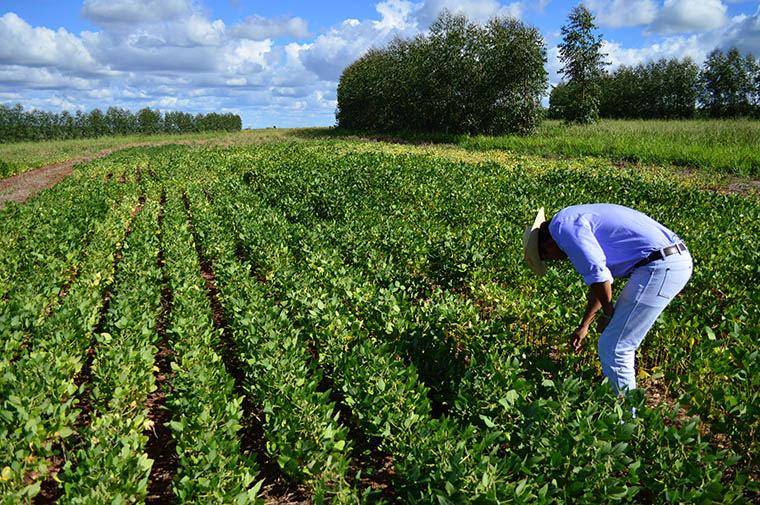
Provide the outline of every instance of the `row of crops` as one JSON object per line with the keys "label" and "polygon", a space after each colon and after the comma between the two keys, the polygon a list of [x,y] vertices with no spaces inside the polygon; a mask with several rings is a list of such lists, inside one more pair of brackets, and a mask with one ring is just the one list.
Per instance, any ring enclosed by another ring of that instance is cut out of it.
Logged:
{"label": "row of crops", "polygon": [[[11,206],[0,215],[0,330],[4,347],[0,380],[0,486],[5,502],[120,503],[130,502],[253,503],[296,496],[317,502],[526,503],[587,502],[741,502],[757,498],[758,354],[760,255],[752,243],[760,232],[758,202],[605,170],[584,174],[562,162],[538,174],[521,165],[451,163],[434,157],[351,151],[351,144],[314,142],[227,149],[172,147],[127,150],[76,169],[74,176],[22,206]],[[576,356],[569,351],[568,335],[583,308],[584,286],[568,266],[532,279],[521,264],[520,232],[538,204],[555,211],[567,205],[600,200],[636,206],[680,233],[695,256],[695,277],[649,334],[638,359],[642,384],[667,388],[666,401],[657,402],[642,388],[621,404],[602,382],[593,344]]]}

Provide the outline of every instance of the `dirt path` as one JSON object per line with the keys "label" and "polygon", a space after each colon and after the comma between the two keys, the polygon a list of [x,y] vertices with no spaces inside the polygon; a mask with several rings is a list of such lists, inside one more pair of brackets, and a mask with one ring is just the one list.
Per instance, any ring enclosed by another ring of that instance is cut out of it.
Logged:
{"label": "dirt path", "polygon": [[111,153],[114,149],[108,149],[100,152],[93,156],[76,159],[49,165],[0,180],[0,209],[4,208],[6,202],[11,201],[22,203],[42,190],[53,186],[70,174],[75,164],[89,161],[93,159],[103,157]]}
{"label": "dirt path", "polygon": [[43,190],[53,186],[72,173],[73,167],[78,164],[105,157],[114,152],[135,147],[151,147],[174,144],[188,145],[209,143],[211,141],[181,140],[174,141],[170,140],[163,142],[131,143],[112,148],[104,149],[92,155],[51,164],[0,180],[0,211],[5,207],[6,202],[11,201],[22,203]]}

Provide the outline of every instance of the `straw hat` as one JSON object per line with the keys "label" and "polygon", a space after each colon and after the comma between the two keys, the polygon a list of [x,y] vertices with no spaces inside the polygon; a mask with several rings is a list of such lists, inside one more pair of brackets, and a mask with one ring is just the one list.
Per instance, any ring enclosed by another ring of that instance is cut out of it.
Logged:
{"label": "straw hat", "polygon": [[543,206],[538,211],[532,225],[526,228],[523,237],[524,258],[531,270],[536,274],[540,276],[545,275],[547,268],[545,264],[541,259],[539,253],[539,229],[542,223],[546,220]]}

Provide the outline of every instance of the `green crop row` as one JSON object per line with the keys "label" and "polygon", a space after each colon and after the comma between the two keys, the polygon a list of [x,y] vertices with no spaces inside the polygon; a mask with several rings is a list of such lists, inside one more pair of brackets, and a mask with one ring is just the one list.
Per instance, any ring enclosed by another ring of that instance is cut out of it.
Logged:
{"label": "green crop row", "polygon": [[346,429],[342,424],[326,391],[319,390],[320,375],[310,362],[304,341],[290,324],[284,313],[265,298],[263,288],[235,258],[234,242],[220,229],[219,220],[201,192],[189,191],[193,221],[197,227],[199,239],[213,265],[234,342],[243,362],[247,388],[255,402],[262,407],[266,453],[275,460],[284,473],[297,482],[303,482],[311,487],[318,502],[328,496],[335,501],[353,501],[353,491],[346,479],[351,448],[346,439]]}
{"label": "green crop row", "polygon": [[[596,360],[592,350],[578,358],[566,355],[565,336],[577,321],[583,295],[583,285],[567,266],[555,269],[543,280],[530,278],[521,262],[519,234],[534,207],[542,203],[554,211],[571,204],[603,199],[640,208],[669,225],[683,237],[696,259],[695,275],[684,293],[675,301],[646,338],[639,362],[647,373],[667,376],[693,410],[708,419],[714,428],[731,436],[742,452],[757,441],[759,356],[753,344],[760,324],[758,306],[759,252],[749,244],[758,232],[758,205],[751,199],[683,188],[667,181],[644,182],[630,174],[610,171],[586,175],[560,167],[547,173],[532,175],[525,166],[505,170],[501,165],[450,163],[432,157],[388,156],[375,153],[337,157],[332,150],[313,147],[302,152],[295,146],[283,146],[244,174],[254,191],[292,222],[321,229],[317,234],[336,247],[347,264],[355,266],[384,286],[399,285],[412,299],[425,299],[442,290],[454,291],[490,313],[493,324],[519,331],[518,339],[539,348],[549,346],[561,355],[559,367],[593,366]],[[291,159],[304,159],[299,165]]]}
{"label": "green crop row", "polygon": [[[502,428],[507,435],[511,453],[502,463],[501,472],[511,472],[510,478],[544,473],[542,477],[520,486],[521,492],[534,496],[589,500],[611,494],[632,498],[644,487],[648,490],[688,500],[736,494],[720,484],[726,463],[732,464],[733,460],[710,450],[704,442],[693,438],[697,425],[661,430],[668,417],[661,412],[645,411],[646,424],[620,424],[620,410],[602,408],[609,403],[609,393],[600,387],[588,393],[577,379],[564,380],[555,387],[551,380],[545,380],[537,391],[529,386],[536,377],[525,377],[517,359],[484,350],[489,342],[480,342],[479,362],[459,366],[465,369],[455,400],[457,417],[477,421],[481,428]],[[383,360],[382,341],[387,329],[400,323],[410,305],[400,309],[392,293],[369,286],[336,259],[315,260],[318,254],[298,267],[299,272],[314,271],[293,293],[294,305],[302,305],[296,314],[307,314],[305,324],[318,342],[331,340],[319,326],[346,328],[342,339],[334,337],[338,347],[334,354],[336,375],[348,374],[353,388],[361,388],[361,372],[367,370],[385,387],[388,381],[370,362],[379,362],[378,369],[394,369]],[[272,284],[277,282],[277,269],[283,266],[282,257],[285,220],[265,208],[246,209],[245,189],[234,190],[236,209],[231,215],[239,218],[237,233],[252,251],[256,251],[261,275],[272,276]],[[429,352],[436,350],[429,342],[408,350],[415,362],[433,361],[433,365],[450,367],[439,372],[455,372],[451,358],[457,349],[441,349],[445,342],[439,341],[439,351],[444,350],[450,360],[444,364]],[[354,341],[375,343],[359,367],[352,367],[349,354]],[[715,469],[705,473],[664,469],[679,459]],[[646,440],[662,443],[660,465],[651,464],[639,469],[652,447]],[[309,255],[320,246],[304,241],[309,234],[299,229],[300,245]],[[311,301],[316,286],[330,286],[333,292]],[[583,436],[585,451],[566,443]],[[358,414],[375,412],[371,405],[359,405]],[[435,313],[427,311],[419,321],[435,321]],[[315,230],[316,244],[321,244],[324,230]],[[387,437],[400,430],[396,425],[383,431]],[[607,453],[595,454],[597,445],[611,448]],[[595,486],[578,484],[595,475]],[[441,313],[458,310],[450,305],[436,309]],[[426,332],[418,336],[420,341],[437,337]],[[585,411],[585,423],[572,416]],[[406,322],[407,331],[415,331],[414,322]],[[629,464],[633,470],[622,480],[618,474],[628,472]],[[406,399],[415,398],[408,390],[401,396]],[[368,319],[356,320],[356,313],[367,315]],[[705,474],[712,475],[710,482],[702,483]],[[413,401],[405,410],[415,413]],[[677,448],[675,453],[666,453],[668,447]],[[355,323],[342,322],[344,316]],[[613,452],[610,439],[617,443]],[[545,438],[554,430],[557,436]],[[374,322],[372,316],[382,316]]]}
{"label": "green crop row", "polygon": [[137,193],[131,187],[131,194],[125,195],[124,201],[97,224],[90,239],[91,251],[80,266],[78,277],[57,308],[34,328],[34,346],[14,360],[3,359],[0,381],[0,451],[2,455],[0,489],[7,502],[12,503],[39,492],[41,482],[47,477],[51,469],[52,459],[62,457],[61,445],[67,445],[76,426],[78,389],[74,378],[82,369],[93,331],[99,319],[103,303],[103,295],[113,284],[114,253],[118,248],[131,212],[137,204]]}
{"label": "green crop row", "polygon": [[[370,486],[377,470],[390,468],[387,493],[404,502],[740,503],[754,498],[758,418],[758,353],[760,254],[753,246],[760,216],[756,200],[698,190],[624,171],[582,172],[561,161],[536,171],[525,165],[455,163],[434,157],[351,151],[351,143],[312,142],[223,149],[172,147],[130,150],[78,168],[72,178],[24,206],[6,208],[0,239],[0,280],[5,282],[0,312],[19,321],[9,330],[0,378],[0,492],[5,503],[28,502],[58,467],[62,503],[145,501],[151,473],[148,402],[161,374],[178,463],[172,489],[178,502],[257,503],[273,475],[312,495],[313,502],[362,502],[382,499]],[[567,205],[602,199],[639,208],[680,233],[696,259],[693,279],[650,332],[638,356],[643,388],[620,403],[602,381],[593,346],[575,356],[565,342],[582,309],[584,286],[569,266],[560,266],[541,279],[531,278],[521,261],[520,235],[535,206],[544,205],[553,212]],[[687,410],[654,404],[646,387],[664,381]],[[125,226],[141,192],[148,198],[124,244]],[[171,352],[171,372],[157,370],[157,345]],[[43,212],[57,198],[61,198],[61,211]],[[92,369],[81,370],[93,345]]]}
{"label": "green crop row", "polygon": [[242,453],[238,434],[243,421],[242,398],[235,395],[233,378],[226,372],[221,356],[214,350],[220,347],[219,332],[214,329],[210,307],[192,237],[179,193],[171,192],[164,208],[164,241],[166,268],[172,296],[171,312],[168,333],[172,356],[171,388],[166,402],[172,413],[171,430],[177,446],[179,465],[173,491],[180,502],[205,503],[254,503],[261,483],[254,483],[258,468],[251,455]]}
{"label": "green crop row", "polygon": [[[119,203],[120,193],[112,189],[104,191],[102,185],[95,183],[83,188],[72,185],[56,190],[53,198],[46,198],[44,202],[37,202],[30,208],[24,208],[22,215],[34,218],[35,224],[31,225],[22,219],[17,220],[12,218],[2,222],[4,244],[0,249],[0,337],[3,343],[3,359],[15,359],[21,348],[33,345],[32,339],[35,329],[59,304],[65,291],[76,278],[89,251],[89,243],[95,228]],[[63,206],[50,203],[55,200],[69,203]]]}
{"label": "green crop row", "polygon": [[[432,420],[425,387],[419,384],[414,370],[369,339],[363,339],[361,325],[321,288],[317,280],[289,278],[290,286],[285,303],[290,313],[316,348],[321,363],[332,371],[332,378],[354,419],[368,437],[381,439],[381,447],[394,457],[396,492],[411,501],[437,499],[445,501],[479,496],[493,499],[497,496],[496,479],[491,477],[495,466],[497,446],[493,444],[494,434],[482,438],[474,429],[461,431],[455,422]],[[281,275],[293,275],[294,264],[287,264],[287,246],[276,241],[276,221],[258,221],[258,209],[241,204],[238,189],[230,192],[216,192],[215,205],[228,207],[224,216],[237,227],[230,234],[238,237],[247,245],[268,243],[272,251],[260,250],[260,254],[272,254],[283,260]],[[222,203],[220,194],[235,195]],[[273,278],[271,282],[284,282],[279,278]]]}
{"label": "green crop row", "polygon": [[147,395],[156,389],[153,371],[154,356],[156,352],[156,324],[160,307],[161,275],[157,264],[158,246],[157,220],[158,204],[154,198],[149,198],[135,220],[134,229],[124,245],[123,255],[115,283],[115,294],[110,306],[103,331],[96,335],[97,343],[92,368],[87,421],[77,432],[81,443],[68,457],[61,477],[63,492],[60,503],[129,502],[143,499],[146,495],[148,478],[152,463],[143,450],[147,439],[145,431],[151,428],[146,405]]}

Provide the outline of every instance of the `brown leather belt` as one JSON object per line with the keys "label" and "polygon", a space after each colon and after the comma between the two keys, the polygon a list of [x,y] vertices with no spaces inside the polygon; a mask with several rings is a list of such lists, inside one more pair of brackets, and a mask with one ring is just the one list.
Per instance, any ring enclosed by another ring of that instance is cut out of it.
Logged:
{"label": "brown leather belt", "polygon": [[684,243],[680,241],[680,243],[652,252],[651,254],[635,264],[632,270],[656,261],[663,259],[668,256],[682,252],[688,250]]}

